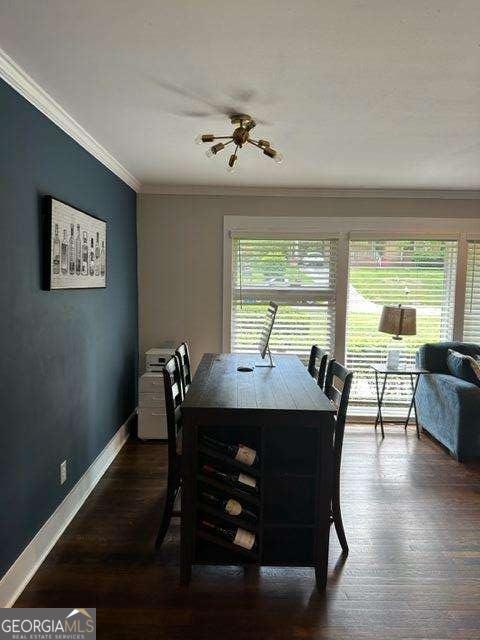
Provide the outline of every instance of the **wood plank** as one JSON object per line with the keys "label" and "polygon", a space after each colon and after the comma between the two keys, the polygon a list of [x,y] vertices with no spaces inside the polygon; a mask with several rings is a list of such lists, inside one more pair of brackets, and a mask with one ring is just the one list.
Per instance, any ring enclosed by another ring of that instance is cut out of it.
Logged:
{"label": "wood plank", "polygon": [[182,406],[185,411],[211,407],[241,410],[315,411],[332,413],[334,409],[322,390],[315,383],[297,356],[281,355],[275,357],[276,366],[272,368],[262,367],[254,367],[252,372],[237,371],[240,365],[252,365],[260,360],[257,354],[204,354]]}

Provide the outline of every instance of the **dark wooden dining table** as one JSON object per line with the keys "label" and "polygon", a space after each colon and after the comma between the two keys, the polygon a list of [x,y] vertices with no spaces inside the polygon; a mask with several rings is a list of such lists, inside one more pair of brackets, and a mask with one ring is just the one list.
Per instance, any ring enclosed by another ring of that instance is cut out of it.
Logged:
{"label": "dark wooden dining table", "polygon": [[[275,355],[275,367],[257,367],[258,354],[220,354],[208,353],[203,356],[182,406],[183,425],[182,468],[181,579],[184,584],[190,582],[192,565],[210,564],[309,567],[314,568],[318,589],[325,589],[327,577],[333,465],[333,440],[335,408],[318,386],[298,357],[291,355]],[[258,541],[253,550],[240,549],[227,541],[217,539],[199,526],[205,513],[227,528],[238,526],[235,517],[219,512],[201,502],[205,487],[210,491],[232,495],[258,513],[258,522],[248,525]],[[258,451],[259,464],[255,467],[248,467],[215,451],[204,448],[204,434],[229,443],[244,443]],[[227,487],[201,473],[205,462],[224,470],[250,474],[256,479],[258,490],[255,494],[243,492],[236,487]],[[243,366],[252,371],[240,371]]]}

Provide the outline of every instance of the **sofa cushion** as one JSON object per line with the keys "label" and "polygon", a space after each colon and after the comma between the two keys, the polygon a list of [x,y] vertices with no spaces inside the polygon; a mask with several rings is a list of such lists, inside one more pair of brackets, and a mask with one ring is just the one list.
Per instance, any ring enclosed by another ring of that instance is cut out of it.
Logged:
{"label": "sofa cushion", "polygon": [[438,373],[451,374],[447,364],[447,358],[449,349],[468,355],[475,357],[480,355],[480,345],[471,343],[451,342],[439,342],[437,343],[428,343],[420,347],[417,358],[417,364],[421,367],[431,372]]}
{"label": "sofa cushion", "polygon": [[452,375],[456,376],[456,377],[480,386],[480,365],[474,357],[459,352],[449,348],[447,359],[447,366]]}

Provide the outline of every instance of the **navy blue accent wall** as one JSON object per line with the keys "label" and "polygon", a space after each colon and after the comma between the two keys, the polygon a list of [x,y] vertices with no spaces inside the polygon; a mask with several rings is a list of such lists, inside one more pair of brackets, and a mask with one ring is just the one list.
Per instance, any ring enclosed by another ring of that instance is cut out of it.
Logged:
{"label": "navy blue accent wall", "polygon": [[[0,80],[0,576],[7,570],[134,409],[136,405],[136,371],[138,358],[136,227],[136,193],[126,185],[9,86]],[[42,290],[42,239],[41,198],[47,193],[107,221],[107,289],[99,289],[49,292]],[[68,480],[63,486],[59,482],[59,465],[65,458],[68,462]]]}

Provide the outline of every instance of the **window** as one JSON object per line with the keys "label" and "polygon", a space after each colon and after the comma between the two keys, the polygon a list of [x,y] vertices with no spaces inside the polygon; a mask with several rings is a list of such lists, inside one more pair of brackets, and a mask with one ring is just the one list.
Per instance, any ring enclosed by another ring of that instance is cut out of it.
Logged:
{"label": "window", "polygon": [[[373,373],[369,368],[369,364],[385,362],[387,351],[392,348],[400,348],[402,363],[414,365],[416,352],[423,343],[451,339],[453,327],[457,250],[457,241],[407,239],[403,240],[388,240],[351,240],[350,247],[349,289],[347,315],[346,358],[347,366],[355,372],[351,397],[353,403],[364,407],[376,403],[376,396]],[[417,308],[417,335],[405,337],[401,342],[393,342],[391,336],[378,332],[378,325],[382,307],[386,304],[400,304]],[[410,378],[396,379],[385,399],[387,407],[402,406],[411,399]]]}
{"label": "window", "polygon": [[[386,362],[387,350],[400,347],[403,363],[413,364],[418,347],[428,341],[451,340],[480,341],[480,219],[344,217],[256,216],[226,215],[224,219],[224,274],[223,349],[241,352],[256,352],[268,301],[273,300],[280,304],[272,339],[272,352],[298,354],[305,362],[312,344],[317,343],[355,372],[350,406],[352,415],[373,415],[376,407],[375,383],[370,364]],[[417,335],[403,338],[399,343],[377,330],[383,304],[413,305],[417,310]],[[392,378],[385,399],[386,416],[405,415],[405,406],[411,398],[410,378]]]}
{"label": "window", "polygon": [[465,305],[464,322],[464,340],[471,342],[480,342],[480,241],[470,241],[468,245],[467,275]]}
{"label": "window", "polygon": [[280,304],[271,341],[272,352],[297,354],[305,360],[308,356],[312,343],[316,343],[333,353],[334,347],[337,240],[269,239],[235,238],[232,243],[232,304],[231,327],[231,350],[237,352],[256,352],[268,302],[272,300]]}

